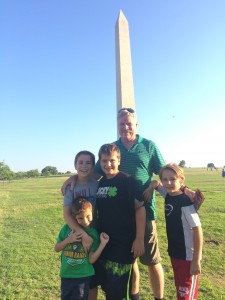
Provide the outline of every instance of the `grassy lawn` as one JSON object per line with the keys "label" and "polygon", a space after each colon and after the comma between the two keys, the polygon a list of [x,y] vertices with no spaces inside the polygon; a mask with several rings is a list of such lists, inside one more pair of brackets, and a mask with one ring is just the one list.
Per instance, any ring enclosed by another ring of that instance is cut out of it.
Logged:
{"label": "grassy lawn", "polygon": [[[63,223],[62,210],[62,196],[60,192],[60,188],[65,178],[56,177],[54,178],[43,178],[15,181],[8,183],[0,183],[0,296],[0,300],[27,299],[60,299],[60,281],[59,276],[60,254],[54,252],[54,248],[56,237]],[[221,170],[215,171],[208,171],[204,169],[191,169],[185,169],[186,179],[185,184],[193,189],[198,187],[204,192],[206,199],[199,211],[204,234],[202,273],[200,278],[199,295],[199,300],[225,299],[225,264],[224,260],[225,254],[225,179],[221,175]],[[167,245],[163,207],[163,199],[157,194],[158,229],[160,249],[163,260],[163,265],[165,272],[165,298],[169,300],[176,299],[172,272],[167,254]],[[153,299],[146,268],[140,265],[141,275],[140,287],[141,299]],[[98,299],[105,299],[100,291]]]}

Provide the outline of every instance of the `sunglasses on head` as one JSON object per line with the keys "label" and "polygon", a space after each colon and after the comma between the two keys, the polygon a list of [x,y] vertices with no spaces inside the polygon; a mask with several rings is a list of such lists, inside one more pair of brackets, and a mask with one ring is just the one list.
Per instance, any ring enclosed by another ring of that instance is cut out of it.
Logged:
{"label": "sunglasses on head", "polygon": [[135,113],[135,110],[131,108],[122,108],[118,111],[118,115],[119,114],[124,111],[127,112],[131,113]]}

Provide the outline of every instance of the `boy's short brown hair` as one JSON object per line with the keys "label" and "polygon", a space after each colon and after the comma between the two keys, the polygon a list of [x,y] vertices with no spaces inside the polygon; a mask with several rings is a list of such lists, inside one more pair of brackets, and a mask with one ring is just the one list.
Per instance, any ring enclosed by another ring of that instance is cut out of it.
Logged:
{"label": "boy's short brown hair", "polygon": [[111,143],[113,144],[106,144],[102,145],[98,153],[99,159],[101,159],[101,155],[103,154],[108,155],[113,154],[111,153],[116,152],[119,159],[121,156],[121,155],[119,147],[115,144]]}
{"label": "boy's short brown hair", "polygon": [[74,161],[74,165],[76,164],[78,159],[80,155],[89,155],[91,159],[92,165],[95,166],[95,156],[92,152],[85,150],[81,150],[83,151],[78,152],[75,157]]}
{"label": "boy's short brown hair", "polygon": [[73,215],[75,216],[81,213],[86,211],[89,207],[93,213],[93,208],[91,202],[85,197],[80,196],[75,198],[74,198],[71,205],[71,210]]}
{"label": "boy's short brown hair", "polygon": [[174,163],[170,163],[166,165],[161,168],[159,175],[160,180],[162,180],[162,175],[163,171],[168,170],[173,172],[176,176],[178,178],[182,179],[184,182],[185,178],[184,173],[182,169],[177,165]]}

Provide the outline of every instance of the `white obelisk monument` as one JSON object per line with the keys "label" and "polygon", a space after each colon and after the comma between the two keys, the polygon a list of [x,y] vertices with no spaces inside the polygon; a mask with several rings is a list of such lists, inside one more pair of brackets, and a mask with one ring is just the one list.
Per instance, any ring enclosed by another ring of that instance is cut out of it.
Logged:
{"label": "white obelisk monument", "polygon": [[134,90],[132,69],[132,65],[130,45],[129,31],[129,27],[128,22],[123,13],[121,9],[115,26],[115,35],[116,57],[116,89],[117,107],[117,111],[123,107],[131,108],[135,109]]}

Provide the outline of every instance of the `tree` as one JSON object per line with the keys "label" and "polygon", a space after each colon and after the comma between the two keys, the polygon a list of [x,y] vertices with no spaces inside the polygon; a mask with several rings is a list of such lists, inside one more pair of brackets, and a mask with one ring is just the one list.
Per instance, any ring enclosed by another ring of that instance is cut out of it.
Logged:
{"label": "tree", "polygon": [[181,160],[179,164],[180,167],[185,167],[186,163],[184,160]]}
{"label": "tree", "polygon": [[12,179],[14,174],[13,171],[11,171],[9,167],[3,162],[0,162],[0,180],[10,180]]}
{"label": "tree", "polygon": [[34,170],[30,170],[26,172],[27,174],[27,176],[28,178],[37,177],[40,175],[38,169],[32,169]]}
{"label": "tree", "polygon": [[42,168],[41,174],[45,176],[54,175],[58,174],[58,171],[56,167],[50,166],[46,166],[43,170]]}
{"label": "tree", "polygon": [[14,177],[15,179],[19,179],[26,178],[27,177],[27,173],[25,172],[20,171],[15,173],[14,172]]}

